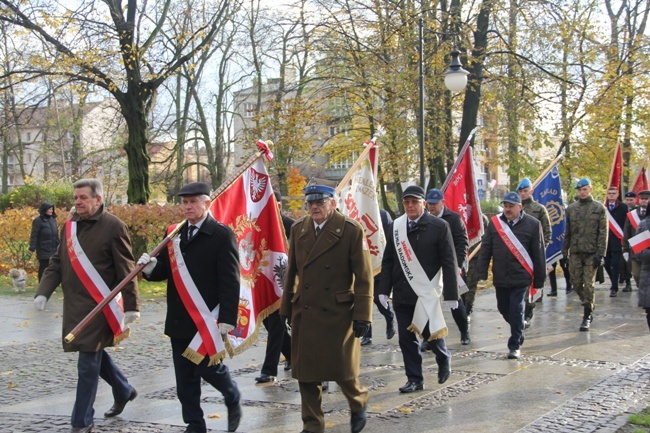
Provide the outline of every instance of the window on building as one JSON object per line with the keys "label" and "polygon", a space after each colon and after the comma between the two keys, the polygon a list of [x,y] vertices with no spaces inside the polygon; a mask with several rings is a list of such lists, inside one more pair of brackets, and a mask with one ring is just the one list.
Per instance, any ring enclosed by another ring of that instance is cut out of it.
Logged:
{"label": "window on building", "polygon": [[32,133],[30,132],[26,132],[26,142],[31,142],[32,140]]}
{"label": "window on building", "polygon": [[245,103],[244,106],[244,117],[246,118],[250,118],[254,117],[256,113],[255,104],[253,103]]}
{"label": "window on building", "polygon": [[330,162],[330,168],[335,169],[347,169],[351,168],[355,161],[358,159],[359,153],[358,151],[353,151],[347,158],[339,159],[340,160]]}
{"label": "window on building", "polygon": [[330,126],[329,127],[329,136],[332,137],[336,135],[338,131],[338,127],[334,125]]}

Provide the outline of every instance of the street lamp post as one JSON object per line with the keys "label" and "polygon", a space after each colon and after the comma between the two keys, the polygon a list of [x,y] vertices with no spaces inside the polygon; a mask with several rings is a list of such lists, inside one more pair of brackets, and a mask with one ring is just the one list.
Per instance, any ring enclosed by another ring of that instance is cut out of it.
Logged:
{"label": "street lamp post", "polygon": [[[419,19],[419,142],[420,172],[420,185],[425,189],[425,179],[424,146],[425,142],[424,101],[424,76],[423,39],[424,28],[422,16]],[[447,89],[454,92],[463,90],[467,83],[467,77],[470,73],[463,68],[459,58],[460,51],[454,49],[450,54],[452,58],[448,70],[444,73],[445,79],[445,85]]]}

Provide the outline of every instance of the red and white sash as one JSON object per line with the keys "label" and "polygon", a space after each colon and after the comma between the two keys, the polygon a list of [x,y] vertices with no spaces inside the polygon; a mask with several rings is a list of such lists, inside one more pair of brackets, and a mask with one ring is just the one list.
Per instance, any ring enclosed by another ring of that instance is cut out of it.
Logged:
{"label": "red and white sash", "polygon": [[414,253],[407,236],[407,215],[405,214],[395,220],[393,226],[393,236],[397,257],[407,280],[418,297],[411,325],[407,329],[412,332],[420,334],[429,321],[430,340],[446,337],[448,333],[441,306],[440,298],[442,293],[441,270],[435,275],[433,279],[429,279]]}
{"label": "red and white sash", "polygon": [[620,226],[609,212],[607,212],[608,218],[609,229],[613,232],[618,239],[622,242],[624,237],[624,233],[621,227]]}
{"label": "red and white sash", "polygon": [[634,229],[636,231],[641,220],[641,219],[638,213],[638,209],[635,209],[629,212],[628,211],[627,217],[630,223]]}
{"label": "red and white sash", "polygon": [[[225,356],[226,349],[219,330],[217,320],[219,312],[219,304],[211,312],[194,282],[184,262],[182,253],[180,249],[180,236],[178,236],[167,245],[173,281],[183,304],[196,326],[198,331],[183,354],[187,358],[196,364],[200,364],[207,355],[209,359],[209,366],[218,364]],[[173,225],[168,228],[168,235],[177,226]]]}
{"label": "red and white sash", "polygon": [[536,290],[533,286],[534,266],[531,258],[529,254],[510,228],[500,217],[502,214],[492,216],[492,221],[501,239],[509,250],[520,264],[527,272],[531,277],[531,283],[530,292],[531,302],[534,301],[541,296],[541,291]]}
{"label": "red and white sash", "polygon": [[[111,291],[91,262],[80,245],[76,233],[77,227],[77,223],[70,220],[66,221],[66,243],[68,254],[71,264],[73,270],[83,285],[95,301],[99,304],[109,295]],[[114,343],[115,345],[129,336],[130,329],[124,325],[124,314],[122,302],[122,296],[120,292],[102,311],[114,335]]]}

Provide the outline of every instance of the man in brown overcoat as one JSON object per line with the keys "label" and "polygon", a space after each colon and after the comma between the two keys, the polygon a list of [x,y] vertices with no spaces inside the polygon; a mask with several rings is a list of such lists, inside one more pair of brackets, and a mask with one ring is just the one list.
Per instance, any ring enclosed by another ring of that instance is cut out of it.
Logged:
{"label": "man in brown overcoat", "polygon": [[[61,244],[44,272],[34,299],[34,305],[37,310],[44,310],[47,301],[60,283],[63,290],[63,337],[67,336],[106,295],[126,277],[135,267],[128,230],[125,224],[118,218],[106,211],[103,201],[103,190],[101,182],[96,179],[81,179],[73,184],[76,213],[63,227],[60,234]],[[115,344],[128,335],[128,324],[138,319],[140,304],[136,280],[132,280],[121,292],[124,312],[116,305],[110,304],[89,323],[88,327],[70,342],[63,341],[64,352],[79,352],[77,392],[71,419],[71,433],[87,433],[92,431],[94,412],[93,406],[100,376],[111,386],[115,403],[103,416],[108,417],[119,415],[127,403],[136,397],[137,393],[104,349]]]}
{"label": "man in brown overcoat", "polygon": [[369,252],[363,229],[359,224],[336,211],[335,189],[321,185],[310,185],[304,189],[309,212],[309,216],[297,221],[292,227],[290,238],[289,259],[287,275],[280,314],[290,320],[292,332],[292,376],[299,381],[302,405],[303,433],[324,433],[324,415],[321,405],[323,381],[336,381],[348,401],[351,412],[351,432],[358,433],[365,427],[368,396],[368,391],[360,385],[358,378],[360,365],[360,344],[358,339],[365,334],[372,318],[373,290],[373,278]]}

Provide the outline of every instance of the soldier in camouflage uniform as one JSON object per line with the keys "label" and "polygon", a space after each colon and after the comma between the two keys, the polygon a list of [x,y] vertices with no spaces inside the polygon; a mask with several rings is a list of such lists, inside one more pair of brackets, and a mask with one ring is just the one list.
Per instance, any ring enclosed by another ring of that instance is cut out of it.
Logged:
{"label": "soldier in camouflage uniform", "polygon": [[[517,191],[522,201],[523,209],[525,213],[535,218],[541,223],[544,242],[544,249],[550,244],[552,235],[551,224],[549,216],[546,207],[536,202],[532,196],[534,190],[530,179],[526,177],[520,181],[517,187]],[[525,312],[525,329],[530,326],[533,314],[535,303],[531,301],[530,296],[527,296]]]}
{"label": "soldier in camouflage uniform", "polygon": [[594,300],[594,281],[597,268],[603,264],[607,246],[608,229],[607,210],[601,203],[594,201],[591,193],[592,189],[591,182],[588,178],[582,178],[577,183],[575,188],[579,196],[578,200],[568,206],[566,214],[566,228],[562,251],[564,257],[569,257],[569,266],[573,287],[579,296],[584,308],[584,315],[579,331],[588,331],[593,318]]}

